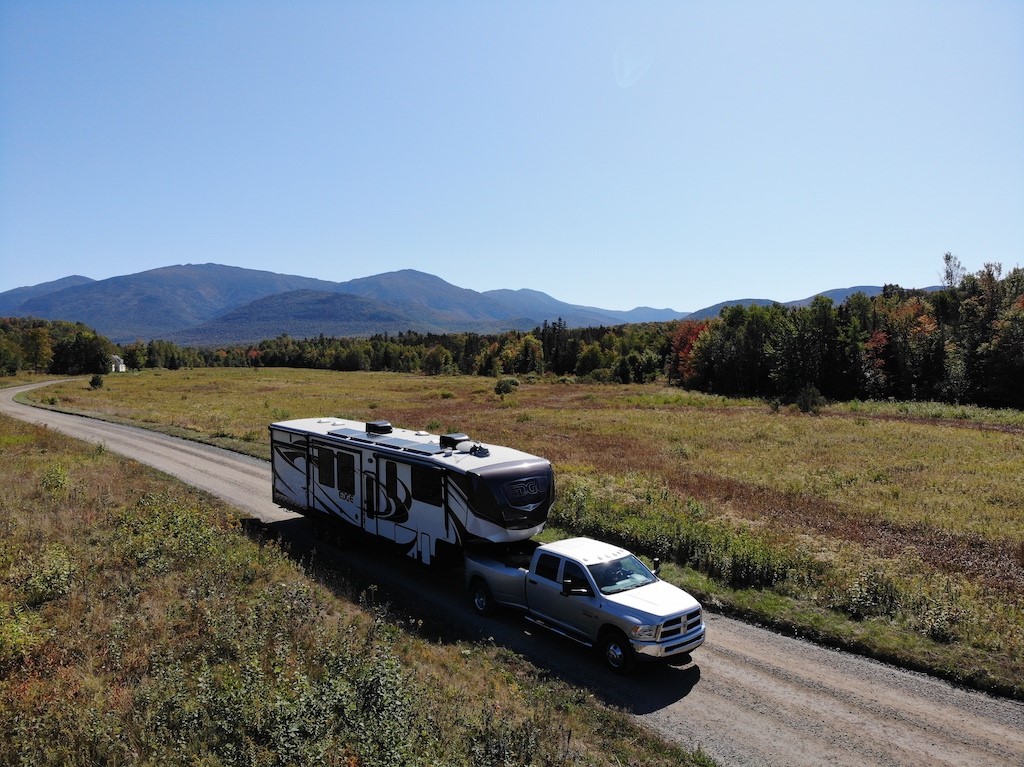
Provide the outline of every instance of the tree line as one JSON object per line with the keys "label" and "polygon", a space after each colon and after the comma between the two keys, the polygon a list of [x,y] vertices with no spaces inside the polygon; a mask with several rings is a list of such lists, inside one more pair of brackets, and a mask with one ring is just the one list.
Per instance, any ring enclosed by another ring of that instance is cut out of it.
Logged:
{"label": "tree line", "polygon": [[97,374],[109,372],[111,356],[117,348],[109,340],[83,324],[63,321],[51,321],[32,318],[0,318],[0,375],[13,375],[23,370],[41,373],[77,375],[90,373]]}
{"label": "tree line", "polygon": [[966,273],[956,256],[946,253],[943,288],[933,291],[906,290],[891,284],[874,298],[858,292],[838,306],[822,296],[802,308],[735,306],[723,310],[718,318],[704,322],[681,322],[674,335],[670,377],[684,387],[731,396],[754,396],[792,401],[810,389],[831,400],[871,399],[930,400],[1024,409],[1024,270],[1015,267],[1004,278],[1000,264],[988,263],[974,275]]}
{"label": "tree line", "polygon": [[932,400],[1024,409],[1024,270],[1016,267],[1003,277],[1001,265],[992,263],[969,275],[953,254],[945,254],[943,287],[932,291],[909,290],[887,284],[877,297],[856,293],[839,305],[822,296],[803,307],[740,305],[724,308],[717,318],[572,329],[561,319],[544,323],[529,332],[429,334],[410,332],[357,338],[320,336],[301,340],[284,335],[255,344],[194,348],[157,340],[116,345],[81,324],[18,318],[0,321],[0,373],[11,374],[23,369],[62,374],[109,372],[110,354],[119,353],[129,369],[200,367],[274,366],[352,371],[368,370],[443,375],[571,377],[599,383],[641,383],[661,379],[686,388],[729,396],[753,396],[791,403],[808,394],[833,400],[868,399]]}

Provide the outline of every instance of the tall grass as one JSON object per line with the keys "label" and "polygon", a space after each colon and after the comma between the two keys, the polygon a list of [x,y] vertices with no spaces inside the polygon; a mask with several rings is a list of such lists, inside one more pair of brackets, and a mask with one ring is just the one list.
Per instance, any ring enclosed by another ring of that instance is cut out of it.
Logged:
{"label": "tall grass", "polygon": [[580,692],[547,677],[521,659],[488,646],[428,641],[388,612],[375,595],[345,600],[351,589],[334,575],[296,561],[279,544],[250,540],[231,513],[207,497],[108,452],[76,443],[50,430],[0,419],[0,583],[0,765],[312,765],[531,765],[706,764],[706,760],[664,744],[590,697],[580,706]]}
{"label": "tall grass", "polygon": [[812,570],[810,557],[765,531],[755,532],[748,527],[710,519],[705,508],[693,498],[683,502],[662,485],[639,473],[617,477],[572,473],[560,478],[559,497],[551,516],[551,523],[570,532],[601,537],[655,557],[695,568],[732,587],[774,587],[793,573],[803,573]]}
{"label": "tall grass", "polygon": [[824,406],[816,416],[754,400],[732,400],[653,385],[606,386],[528,379],[503,397],[495,393],[493,379],[263,369],[156,371],[108,378],[103,390],[90,390],[84,380],[34,392],[37,401],[57,400],[56,406],[149,425],[267,458],[265,425],[274,419],[328,414],[366,420],[385,418],[400,426],[466,433],[479,440],[511,445],[552,459],[559,479],[559,499],[553,519],[565,529],[618,540],[639,551],[682,565],[707,601],[766,622],[982,686],[1023,694],[1024,659],[1024,437],[1021,413],[894,403],[853,403]]}

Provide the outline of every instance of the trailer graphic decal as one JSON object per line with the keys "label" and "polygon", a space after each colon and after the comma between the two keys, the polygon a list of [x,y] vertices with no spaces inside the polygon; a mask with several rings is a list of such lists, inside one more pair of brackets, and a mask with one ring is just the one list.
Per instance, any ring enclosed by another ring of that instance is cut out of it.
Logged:
{"label": "trailer graphic decal", "polygon": [[298,511],[314,521],[318,529],[340,533],[360,531],[384,540],[409,556],[429,564],[437,558],[448,559],[470,541],[523,541],[543,529],[553,497],[554,481],[550,461],[511,448],[475,443],[462,433],[434,435],[427,432],[393,428],[388,421],[359,422],[335,417],[297,419],[270,424],[273,501]]}

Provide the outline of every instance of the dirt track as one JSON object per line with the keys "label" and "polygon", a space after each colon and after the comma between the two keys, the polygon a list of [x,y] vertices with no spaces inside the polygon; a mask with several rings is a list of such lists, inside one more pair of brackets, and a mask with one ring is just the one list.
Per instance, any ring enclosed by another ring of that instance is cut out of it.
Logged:
{"label": "dirt track", "polygon": [[[456,576],[424,575],[417,565],[331,549],[318,556],[392,594],[402,609],[415,610],[428,628],[443,636],[455,624],[463,636],[492,639],[513,649],[556,674],[591,690],[596,697],[625,709],[665,737],[692,749],[698,746],[722,765],[1024,765],[1024,704],[993,698],[865,659],[816,646],[720,616],[708,615],[708,640],[688,667],[646,667],[630,679],[608,676],[595,658],[569,643],[545,634],[537,635],[513,614],[482,622],[468,609]],[[217,496],[260,521],[300,552],[315,545],[303,520],[271,503],[269,465],[262,461],[142,430],[27,407],[12,402],[20,388],[0,390],[0,412],[28,421],[40,423],[139,460]]]}

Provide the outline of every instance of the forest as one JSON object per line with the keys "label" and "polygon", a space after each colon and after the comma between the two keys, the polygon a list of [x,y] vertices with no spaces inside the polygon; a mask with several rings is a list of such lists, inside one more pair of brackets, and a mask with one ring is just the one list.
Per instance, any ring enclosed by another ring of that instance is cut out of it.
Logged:
{"label": "forest", "polygon": [[412,332],[357,338],[323,337],[296,339],[284,335],[245,346],[194,349],[159,340],[116,345],[81,324],[24,318],[0,319],[0,374],[12,375],[20,370],[63,374],[108,373],[110,354],[120,354],[129,369],[231,366],[264,366],[404,372],[429,375],[542,376],[599,383],[640,383],[661,380],[690,389],[727,396],[759,397],[782,403],[871,399],[931,400],[996,407],[1024,408],[1024,271],[1015,267],[1004,276],[1001,264],[987,263],[975,273],[968,273],[953,254],[945,254],[942,289],[921,292],[887,284],[879,295],[854,294],[839,305],[822,296],[803,307],[736,305],[723,309],[717,318],[590,328],[570,328],[560,319],[540,325],[529,332],[430,334]]}

